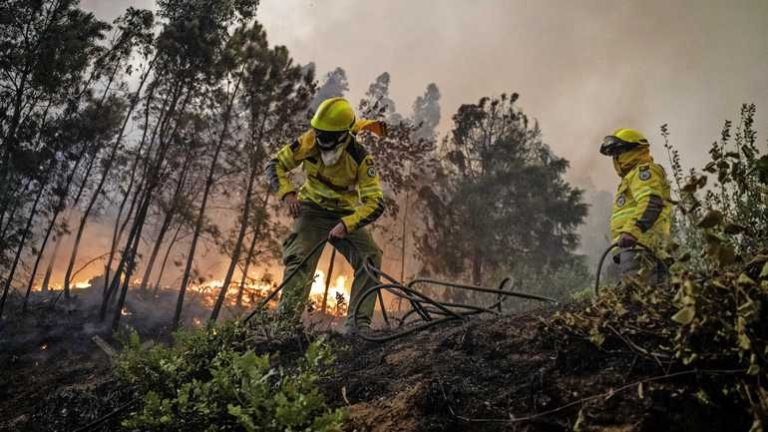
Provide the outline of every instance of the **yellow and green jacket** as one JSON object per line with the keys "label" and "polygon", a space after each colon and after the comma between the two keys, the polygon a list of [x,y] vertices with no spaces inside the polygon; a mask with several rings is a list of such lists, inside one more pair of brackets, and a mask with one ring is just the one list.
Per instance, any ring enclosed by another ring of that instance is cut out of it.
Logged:
{"label": "yellow and green jacket", "polygon": [[671,207],[670,188],[664,168],[652,161],[648,148],[642,148],[620,155],[618,160],[614,160],[614,165],[618,174],[622,177],[614,200],[610,224],[612,240],[616,242],[622,233],[629,233],[642,244],[659,253],[670,236],[671,223],[670,219]]}
{"label": "yellow and green jacket", "polygon": [[353,137],[347,144],[344,152],[338,162],[331,166],[325,166],[322,161],[319,150],[316,146],[315,133],[313,128],[304,133],[292,143],[284,146],[268,164],[266,175],[271,186],[281,200],[289,193],[295,192],[295,188],[288,178],[287,173],[300,165],[307,177],[299,192],[298,199],[344,215],[341,219],[349,233],[373,222],[383,214],[385,208],[380,179],[372,157],[355,138],[355,134],[363,130],[367,130],[381,136],[385,131],[385,126],[380,122],[369,120],[358,120],[352,128]]}

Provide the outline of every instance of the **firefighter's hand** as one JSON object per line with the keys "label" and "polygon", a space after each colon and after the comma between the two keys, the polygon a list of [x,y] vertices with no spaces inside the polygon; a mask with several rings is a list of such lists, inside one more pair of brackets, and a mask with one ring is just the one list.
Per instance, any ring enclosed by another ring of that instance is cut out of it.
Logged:
{"label": "firefighter's hand", "polygon": [[283,202],[287,205],[289,213],[293,218],[298,218],[301,212],[301,206],[299,201],[295,192],[292,192],[285,195]]}
{"label": "firefighter's hand", "polygon": [[635,246],[637,242],[636,238],[630,234],[626,233],[622,233],[619,238],[617,243],[618,247],[625,249],[631,248]]}
{"label": "firefighter's hand", "polygon": [[339,222],[330,232],[329,235],[329,239],[344,239],[347,235],[347,229],[343,222]]}

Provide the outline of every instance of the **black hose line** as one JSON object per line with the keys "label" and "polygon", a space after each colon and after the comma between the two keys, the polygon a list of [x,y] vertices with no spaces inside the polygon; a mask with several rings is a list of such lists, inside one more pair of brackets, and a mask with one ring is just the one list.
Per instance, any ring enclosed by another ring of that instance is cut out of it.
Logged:
{"label": "black hose line", "polygon": [[[370,258],[360,255],[363,259],[362,271],[366,272],[371,279],[378,281],[385,280],[386,282],[371,286],[361,293],[354,305],[349,305],[355,333],[363,339],[372,342],[384,342],[406,336],[449,321],[466,320],[471,316],[485,313],[499,315],[502,311],[502,305],[507,298],[512,297],[543,302],[551,304],[558,304],[555,299],[543,296],[518,292],[506,287],[511,285],[511,278],[505,278],[497,289],[448,282],[425,278],[415,279],[406,285],[376,267]],[[413,288],[419,284],[425,284],[463,290],[496,295],[496,301],[488,307],[468,304],[438,301]],[[313,256],[321,250],[329,240],[324,238],[314,246],[293,271],[286,276],[282,283],[266,296],[243,321],[248,322],[272,300]],[[382,315],[388,331],[371,331],[367,322],[363,325],[359,320],[363,317],[359,312],[362,306],[371,295],[375,295],[381,306]],[[392,330],[392,322],[383,299],[383,290],[408,301],[412,309],[398,319],[399,324],[396,330]],[[349,243],[355,252],[361,254],[354,244]],[[419,320],[408,320],[417,315]]]}
{"label": "black hose line", "polygon": [[138,399],[132,399],[132,400],[120,406],[114,410],[109,413],[98,418],[86,425],[75,430],[74,432],[86,432],[94,430],[102,425],[102,424],[138,404],[140,400]]}
{"label": "black hose line", "polygon": [[[600,283],[602,271],[605,259],[615,249],[619,248],[618,243],[613,243],[604,251],[598,263],[594,290],[596,297],[600,292]],[[656,255],[650,247],[640,243],[635,243],[634,250],[641,250],[645,252],[659,265],[664,269],[665,277],[669,278],[669,272],[668,267],[665,262]]]}

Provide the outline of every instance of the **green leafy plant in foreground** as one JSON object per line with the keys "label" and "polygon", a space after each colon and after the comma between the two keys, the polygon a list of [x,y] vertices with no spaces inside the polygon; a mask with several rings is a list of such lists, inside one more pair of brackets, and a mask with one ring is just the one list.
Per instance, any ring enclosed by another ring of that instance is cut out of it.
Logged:
{"label": "green leafy plant in foreground", "polygon": [[199,330],[178,332],[173,347],[156,346],[146,350],[142,349],[136,334],[130,336],[125,350],[117,364],[118,375],[126,382],[136,387],[143,400],[143,407],[123,421],[123,427],[130,430],[175,431],[340,431],[344,420],[344,411],[328,409],[316,382],[334,359],[328,345],[322,338],[311,343],[302,357],[291,366],[276,366],[268,354],[258,355],[248,347],[251,332],[239,323],[228,323],[221,327],[211,326]]}

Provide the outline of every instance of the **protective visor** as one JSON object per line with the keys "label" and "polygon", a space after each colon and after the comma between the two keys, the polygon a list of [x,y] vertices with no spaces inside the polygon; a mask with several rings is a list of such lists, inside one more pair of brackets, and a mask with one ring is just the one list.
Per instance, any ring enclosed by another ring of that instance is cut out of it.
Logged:
{"label": "protective visor", "polygon": [[322,150],[331,150],[335,148],[344,142],[349,134],[349,131],[326,131],[316,130],[316,139],[318,147]]}
{"label": "protective visor", "polygon": [[606,136],[603,141],[600,148],[600,153],[607,156],[615,156],[625,152],[639,146],[639,144],[626,141],[620,139],[614,136]]}

